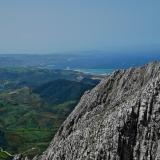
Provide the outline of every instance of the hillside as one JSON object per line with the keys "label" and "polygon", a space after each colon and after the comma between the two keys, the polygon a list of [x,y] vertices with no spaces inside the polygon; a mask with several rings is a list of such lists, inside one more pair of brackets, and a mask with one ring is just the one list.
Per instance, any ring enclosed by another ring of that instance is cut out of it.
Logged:
{"label": "hillside", "polygon": [[[34,146],[38,145],[42,145],[37,148],[41,149],[44,147],[51,136],[51,130],[53,133],[54,129],[53,128],[57,126],[58,122],[56,124],[54,120],[55,118],[57,122],[58,121],[54,114],[49,113],[55,117],[52,119],[46,116],[47,117],[43,116],[41,112],[44,112],[47,106],[43,100],[37,95],[32,93],[30,89],[26,87],[26,88],[19,89],[8,93],[4,93],[0,95],[0,121],[2,125],[2,127],[1,128],[4,134],[5,138],[5,143],[0,145],[2,146],[1,147],[12,153],[16,153],[20,152],[21,153],[25,151],[29,148],[33,146],[32,142],[33,144],[34,142]],[[47,121],[49,121],[54,124],[47,126]],[[59,121],[59,126],[62,122],[60,119]],[[41,121],[38,120],[40,119]],[[35,136],[40,136],[38,137]]]}
{"label": "hillside", "polygon": [[47,150],[43,154],[43,155],[34,159],[41,160],[85,160],[89,159],[102,160],[147,160],[149,159],[156,160],[160,159],[160,146],[159,142],[160,138],[159,134],[160,126],[160,118],[159,114],[160,108],[160,63],[154,62],[139,68],[133,68],[126,70],[120,70],[109,76],[93,89],[91,91],[84,94],[79,103],[60,128]]}
{"label": "hillside", "polygon": [[97,84],[102,77],[103,76],[98,76],[83,74],[85,73],[69,70],[49,69],[42,68],[24,67],[18,67],[16,68],[12,67],[7,67],[5,68],[0,68],[0,91],[15,89],[22,87],[28,86],[29,87],[34,88],[51,81],[62,79],[79,82],[83,81],[83,83],[92,84]]}
{"label": "hillside", "polygon": [[[37,154],[42,153],[46,148],[54,135],[62,123],[74,108],[81,96],[85,91],[94,87],[93,85],[61,79],[61,80],[52,81],[42,85],[35,89],[37,92],[35,93],[32,88],[26,87],[21,88],[13,90],[6,90],[0,94],[0,147],[14,154],[19,153],[24,153],[28,156],[32,157]],[[29,152],[27,151],[31,148],[35,149]],[[65,95],[63,94],[68,93]]]}
{"label": "hillside", "polygon": [[44,84],[39,87],[36,88],[32,91],[38,94],[44,99],[48,102],[51,103],[55,104],[59,103],[63,103],[65,101],[72,101],[76,100],[76,101],[81,97],[84,92],[85,91],[90,89],[94,87],[92,86],[95,86],[95,84],[87,84],[80,82],[66,80],[60,79],[62,80],[57,80],[50,82]]}

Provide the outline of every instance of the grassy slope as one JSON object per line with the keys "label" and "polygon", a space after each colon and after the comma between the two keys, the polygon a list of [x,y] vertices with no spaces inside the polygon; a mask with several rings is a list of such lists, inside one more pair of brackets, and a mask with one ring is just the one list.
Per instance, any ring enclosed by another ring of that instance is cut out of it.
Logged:
{"label": "grassy slope", "polygon": [[[7,150],[13,153],[21,153],[33,147],[36,148],[34,152],[38,153],[42,152],[46,147],[55,133],[66,117],[70,111],[70,107],[72,107],[75,103],[74,101],[70,102],[66,102],[58,105],[57,114],[55,105],[52,106],[43,102],[39,96],[32,93],[29,88],[24,88],[18,90],[0,95],[0,122],[6,136],[7,143]],[[58,113],[60,109],[62,114]]]}
{"label": "grassy slope", "polygon": [[[72,71],[60,70],[54,70],[31,68],[0,68],[0,130],[2,134],[0,134],[0,146],[4,147],[8,151],[12,153],[22,153],[34,155],[42,152],[48,145],[50,141],[59,127],[68,115],[73,109],[83,92],[93,87],[97,82],[97,81],[91,79],[92,76],[86,75],[82,73]],[[26,152],[32,148],[34,148],[32,152]],[[33,94],[32,90],[35,92]]]}
{"label": "grassy slope", "polygon": [[[39,96],[31,91],[28,87],[20,89],[6,93],[0,94],[0,123],[4,130],[5,136],[7,143],[7,151],[14,153],[21,153],[25,152],[28,154],[26,151],[32,148],[34,148],[33,152],[29,152],[32,156],[36,154],[40,153],[45,150],[51,140],[61,124],[72,110],[77,102],[77,98],[68,99],[64,99],[58,102],[58,104],[46,103],[44,99]],[[73,88],[77,91],[77,85],[79,88],[80,86],[79,82],[78,85],[73,84]],[[65,90],[59,88],[59,91],[64,91],[60,94],[59,92],[58,95],[63,95]],[[54,90],[50,90],[49,94],[52,95],[55,93]],[[70,96],[74,90],[71,92],[65,92]],[[80,96],[84,90],[78,90],[80,92],[79,95]],[[62,88],[66,88],[65,87],[60,83]],[[85,85],[84,88],[89,89]],[[74,83],[71,80],[70,83]],[[62,83],[65,85],[67,83]],[[52,84],[52,89],[54,88]],[[52,96],[56,99],[58,98]],[[57,81],[56,84],[57,86]],[[68,83],[69,86],[69,82]]]}

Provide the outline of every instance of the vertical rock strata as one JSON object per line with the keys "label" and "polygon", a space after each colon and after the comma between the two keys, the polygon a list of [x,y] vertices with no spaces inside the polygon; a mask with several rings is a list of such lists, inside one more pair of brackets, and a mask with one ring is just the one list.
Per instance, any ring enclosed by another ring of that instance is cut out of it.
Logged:
{"label": "vertical rock strata", "polygon": [[160,160],[160,63],[154,62],[140,68],[136,68],[118,71],[107,77],[97,86],[92,90],[84,94],[79,103],[61,127],[53,140],[47,150],[39,159],[44,160]]}
{"label": "vertical rock strata", "polygon": [[120,70],[107,77],[98,85],[92,90],[85,93],[74,110],[63,124],[56,135],[48,148],[37,160],[160,160],[160,63],[154,62],[139,68],[133,68],[126,70]]}

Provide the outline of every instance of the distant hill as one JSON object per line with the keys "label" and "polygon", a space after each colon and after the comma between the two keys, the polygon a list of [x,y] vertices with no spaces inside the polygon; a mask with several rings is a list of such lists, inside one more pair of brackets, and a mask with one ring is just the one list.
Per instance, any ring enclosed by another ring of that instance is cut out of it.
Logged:
{"label": "distant hill", "polygon": [[81,81],[86,81],[86,83],[96,83],[100,80],[93,80],[91,79],[97,77],[95,78],[101,79],[101,77],[90,75],[85,74],[80,72],[68,70],[60,70],[36,68],[21,68],[23,67],[13,68],[8,67],[6,68],[0,68],[0,90],[12,89],[16,89],[18,88],[27,86],[32,88],[37,87],[45,83],[56,80],[60,79],[64,79],[74,81],[80,82]]}
{"label": "distant hill", "polygon": [[31,148],[35,148],[34,151],[28,156],[33,156],[37,154],[42,152],[47,146],[49,142],[58,129],[62,123],[71,112],[74,108],[83,93],[87,90],[93,88],[95,81],[91,81],[85,80],[86,83],[67,80],[62,79],[49,82],[42,85],[33,89],[29,87],[25,87],[12,90],[4,90],[0,95],[0,140],[0,147],[1,147],[12,153],[21,153],[26,151]]}
{"label": "distant hill", "polygon": [[38,94],[48,102],[53,104],[62,103],[66,101],[76,101],[81,97],[84,92],[85,91],[90,89],[94,87],[94,85],[92,84],[87,84],[85,83],[72,81],[66,80],[60,79],[62,80],[57,80],[50,82],[47,83],[39,87],[32,91]]}

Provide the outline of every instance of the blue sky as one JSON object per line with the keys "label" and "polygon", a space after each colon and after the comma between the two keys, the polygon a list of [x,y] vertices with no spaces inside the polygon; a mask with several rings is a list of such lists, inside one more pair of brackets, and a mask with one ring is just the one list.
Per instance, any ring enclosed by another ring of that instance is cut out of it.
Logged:
{"label": "blue sky", "polygon": [[128,50],[136,49],[151,48],[149,49],[159,48],[160,42],[160,0],[11,0],[6,0],[4,1],[0,0],[0,53],[47,53],[68,52],[86,50],[96,50],[117,51],[125,49],[130,49]]}

